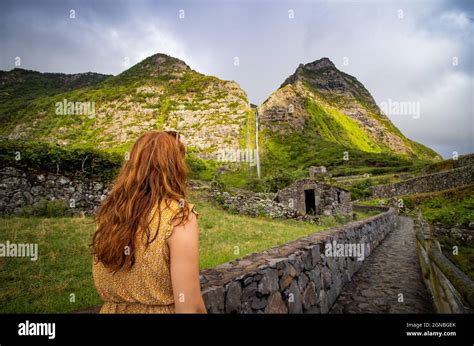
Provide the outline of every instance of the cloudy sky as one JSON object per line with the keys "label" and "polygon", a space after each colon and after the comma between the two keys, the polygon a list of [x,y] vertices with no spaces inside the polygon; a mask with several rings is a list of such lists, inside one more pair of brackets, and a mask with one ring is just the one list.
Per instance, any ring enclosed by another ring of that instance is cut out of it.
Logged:
{"label": "cloudy sky", "polygon": [[[335,1],[140,1],[100,1],[86,0],[28,1],[16,0],[0,2],[0,69],[9,70],[15,67],[15,58],[20,56],[22,68],[48,72],[76,73],[89,71],[117,74],[148,56],[160,52],[180,58],[199,72],[237,81],[247,93],[252,103],[260,104],[302,63],[310,62],[328,56],[339,69],[354,76],[366,86],[380,106],[385,106],[392,121],[408,137],[429,146],[448,159],[454,153],[474,152],[474,68],[473,57],[474,1]],[[407,106],[409,111],[397,111],[397,106]]]}

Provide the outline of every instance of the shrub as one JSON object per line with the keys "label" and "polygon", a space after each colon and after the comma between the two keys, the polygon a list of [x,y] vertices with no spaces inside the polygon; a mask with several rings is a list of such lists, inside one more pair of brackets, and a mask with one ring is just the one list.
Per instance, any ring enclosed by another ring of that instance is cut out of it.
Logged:
{"label": "shrub", "polygon": [[59,200],[42,200],[32,205],[26,205],[21,208],[20,214],[24,216],[47,217],[59,217],[72,216],[73,213],[65,201],[57,199]]}
{"label": "shrub", "polygon": [[116,153],[103,152],[94,148],[84,147],[76,147],[72,148],[46,143],[30,142],[12,141],[0,140],[0,169],[9,166],[25,170],[37,170],[55,173],[60,173],[66,176],[76,176],[80,175],[95,180],[108,182],[114,179],[122,163],[123,155]]}
{"label": "shrub", "polygon": [[293,176],[289,171],[281,169],[279,169],[275,174],[271,175],[268,176],[264,178],[264,183],[268,189],[265,189],[269,192],[276,192],[281,189],[286,187],[292,183],[295,180]]}
{"label": "shrub", "polygon": [[226,190],[225,184],[222,182],[221,178],[218,173],[214,173],[212,177],[211,184],[211,189],[215,190],[222,191]]}
{"label": "shrub", "polygon": [[226,206],[228,207],[226,208],[229,213],[232,214],[236,215],[240,213],[239,212],[236,206],[232,205],[228,205],[230,206]]}

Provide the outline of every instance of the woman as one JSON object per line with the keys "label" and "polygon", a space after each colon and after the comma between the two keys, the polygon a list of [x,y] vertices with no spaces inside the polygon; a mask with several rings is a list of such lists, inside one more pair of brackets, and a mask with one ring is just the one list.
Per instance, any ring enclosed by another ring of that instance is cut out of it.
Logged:
{"label": "woman", "polygon": [[102,204],[96,215],[97,229],[92,240],[93,266],[93,277],[98,291],[105,302],[101,309],[101,313],[206,313],[200,290],[198,263],[198,242],[199,232],[196,213],[193,205],[186,202],[185,198],[188,173],[184,158],[185,149],[176,132],[152,132],[144,133],[135,143],[130,154],[130,159],[125,162],[108,196]]}

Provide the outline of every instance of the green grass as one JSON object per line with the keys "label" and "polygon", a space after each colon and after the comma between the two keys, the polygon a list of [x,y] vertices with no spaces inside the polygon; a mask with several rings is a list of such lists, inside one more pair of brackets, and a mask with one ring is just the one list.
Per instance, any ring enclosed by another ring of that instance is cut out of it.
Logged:
{"label": "green grass", "polygon": [[409,196],[402,196],[404,203],[408,208],[412,209],[416,206],[420,208],[425,219],[431,223],[440,223],[447,226],[462,226],[466,227],[470,222],[474,221],[474,186],[470,186],[460,188],[447,190],[439,192],[418,194]]}
{"label": "green grass", "polygon": [[335,108],[323,107],[313,102],[309,101],[307,107],[308,112],[312,118],[312,120],[316,122],[316,126],[321,137],[326,140],[367,152],[375,152],[379,153],[382,151],[380,147],[370,139],[368,135],[362,130],[355,120],[341,113]]}
{"label": "green grass", "polygon": [[[14,217],[1,219],[1,242],[9,241],[19,243],[38,243],[38,261],[32,261],[28,258],[0,258],[0,312],[54,312],[69,311],[96,304],[101,301],[92,287],[91,266],[88,245],[94,226],[89,219],[67,218],[27,218]],[[72,292],[75,296],[76,302],[72,304],[69,299]]]}
{"label": "green grass", "polygon": [[[95,228],[91,218],[45,218],[3,217],[0,226],[0,242],[38,243],[39,258],[36,262],[26,258],[0,258],[0,312],[67,312],[102,304],[94,286],[91,271],[91,259],[88,246]],[[292,220],[272,220],[264,218],[254,218],[226,213],[206,200],[205,196],[194,192],[191,197],[200,215],[199,223],[201,231],[200,244],[200,268],[207,268],[290,241],[338,224],[342,221],[334,218],[325,218],[320,226]],[[363,219],[371,214],[358,213],[358,220]],[[70,302],[71,293],[75,295],[75,302]]]}

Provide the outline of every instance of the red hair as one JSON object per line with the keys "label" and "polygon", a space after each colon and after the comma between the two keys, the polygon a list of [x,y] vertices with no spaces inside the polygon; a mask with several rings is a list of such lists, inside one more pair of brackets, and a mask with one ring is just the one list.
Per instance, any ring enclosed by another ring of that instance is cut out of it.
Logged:
{"label": "red hair", "polygon": [[[150,215],[154,207],[160,206],[163,200],[168,208],[172,200],[178,201],[181,207],[174,218],[175,226],[185,223],[189,216],[189,209],[184,200],[186,193],[188,170],[184,159],[185,149],[176,132],[162,132],[152,131],[144,134],[136,141],[131,151],[129,160],[125,161],[114,183],[111,191],[98,210],[95,217],[97,228],[92,241],[92,253],[97,260],[115,272],[123,268],[131,268],[135,263],[136,234],[139,230],[143,230],[147,238],[147,245],[156,239],[157,231],[152,238],[150,227],[151,219]],[[160,208],[156,208],[156,212],[161,213]]]}

